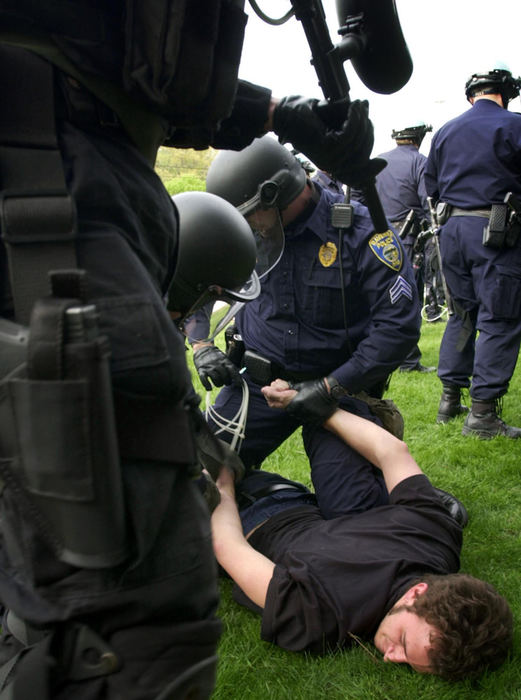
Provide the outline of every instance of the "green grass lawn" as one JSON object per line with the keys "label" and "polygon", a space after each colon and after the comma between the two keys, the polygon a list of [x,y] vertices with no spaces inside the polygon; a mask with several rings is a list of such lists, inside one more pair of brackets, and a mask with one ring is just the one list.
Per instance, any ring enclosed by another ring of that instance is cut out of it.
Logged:
{"label": "green grass lawn", "polygon": [[[232,600],[230,581],[221,581],[222,602],[219,613],[224,627],[219,653],[220,658],[214,699],[337,700],[434,700],[474,698],[508,700],[521,697],[521,659],[519,626],[521,619],[520,571],[521,565],[521,443],[503,438],[486,441],[460,436],[463,417],[445,425],[437,425],[435,421],[441,386],[436,374],[394,374],[387,396],[393,397],[405,418],[405,438],[413,455],[434,484],[453,493],[464,502],[469,512],[470,522],[465,530],[461,570],[490,582],[510,601],[517,624],[514,655],[511,661],[473,686],[465,683],[452,685],[434,677],[420,675],[401,665],[384,664],[371,644],[322,657],[287,652],[260,640],[260,618],[240,607]],[[263,466],[309,484],[309,470],[299,434],[294,434]],[[425,365],[437,365],[439,345],[445,324],[424,324],[420,345]],[[521,369],[519,365],[504,403],[503,418],[512,425],[521,426]]]}

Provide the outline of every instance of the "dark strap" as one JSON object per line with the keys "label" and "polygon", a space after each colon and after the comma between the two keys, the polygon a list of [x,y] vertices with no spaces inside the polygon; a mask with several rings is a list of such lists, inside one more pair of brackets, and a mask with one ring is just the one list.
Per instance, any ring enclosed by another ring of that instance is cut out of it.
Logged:
{"label": "dark strap", "polygon": [[280,483],[276,484],[271,484],[265,487],[259,491],[253,494],[248,494],[258,500],[263,497],[270,495],[275,492],[285,490],[295,490],[299,491],[303,493],[310,493],[308,488],[303,485],[286,483]]}
{"label": "dark strap", "polygon": [[288,480],[275,483],[270,483],[250,492],[248,491],[241,491],[238,495],[238,507],[240,511],[252,505],[259,500],[276,492],[283,491],[298,491],[304,494],[310,495],[312,493],[305,485],[298,482],[292,482]]}
{"label": "dark strap", "polygon": [[61,155],[58,146],[55,125],[54,96],[54,76],[52,66],[32,53],[19,48],[0,44],[0,93],[7,108],[0,111],[0,154],[1,182],[0,217],[2,236],[7,249],[16,320],[23,325],[28,324],[32,307],[36,299],[48,295],[50,291],[48,276],[50,270],[77,267],[74,243],[76,224],[76,217],[74,203],[66,188]]}
{"label": "dark strap", "polygon": [[478,209],[464,209],[457,207],[452,207],[450,217],[466,216],[470,216],[486,218],[490,218],[491,211],[490,207],[486,208]]}

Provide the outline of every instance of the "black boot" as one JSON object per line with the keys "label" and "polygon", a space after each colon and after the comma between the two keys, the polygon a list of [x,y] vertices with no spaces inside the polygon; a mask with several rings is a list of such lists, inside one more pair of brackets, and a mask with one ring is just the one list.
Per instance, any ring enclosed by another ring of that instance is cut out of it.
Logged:
{"label": "black boot", "polygon": [[461,404],[461,388],[455,385],[443,384],[443,389],[438,410],[436,422],[439,423],[446,423],[460,415],[468,412],[468,407]]}
{"label": "black boot", "polygon": [[516,439],[521,438],[521,428],[509,426],[500,418],[501,409],[499,398],[487,401],[483,401],[473,400],[471,412],[466,417],[462,431],[462,435],[475,435],[482,439],[491,439],[499,435],[502,435],[512,439]]}

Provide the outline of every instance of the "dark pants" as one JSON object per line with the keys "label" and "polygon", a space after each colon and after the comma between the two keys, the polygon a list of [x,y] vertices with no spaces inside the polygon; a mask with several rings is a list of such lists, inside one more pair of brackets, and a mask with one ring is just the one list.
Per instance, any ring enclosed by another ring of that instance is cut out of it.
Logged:
{"label": "dark pants", "polygon": [[[462,387],[469,387],[472,398],[485,401],[500,397],[506,393],[517,362],[521,339],[521,239],[515,247],[498,250],[482,245],[483,228],[487,223],[487,218],[465,217],[451,217],[442,229],[440,240],[443,269],[452,299],[459,312],[449,317],[440,348],[438,375],[442,382]],[[467,339],[462,349],[456,348],[461,340]]]}
{"label": "dark pants", "polygon": [[[146,460],[122,462],[130,555],[124,563],[108,569],[81,569],[60,562],[39,538],[38,528],[20,512],[15,522],[16,500],[6,487],[0,500],[1,533],[0,560],[0,601],[29,623],[53,630],[58,623],[76,621],[87,624],[113,648],[122,663],[119,672],[96,679],[77,682],[64,679],[52,698],[152,700],[196,664],[211,662],[201,675],[202,698],[210,694],[215,672],[215,652],[220,631],[216,613],[218,593],[208,511],[197,486],[183,465]],[[101,331],[110,339],[113,384],[121,391],[181,403],[193,392],[185,357],[184,342],[165,310],[163,300],[175,259],[177,241],[175,212],[170,198],[156,174],[119,129],[77,126],[68,119],[59,122],[58,133],[68,187],[75,199],[78,215],[77,263],[88,272],[88,298],[99,310]],[[172,435],[172,440],[186,440],[187,435]],[[6,540],[9,531],[15,539]]]}
{"label": "dark pants", "polygon": [[[362,470],[354,469],[350,476],[350,480],[342,482],[344,490],[335,495],[335,505],[338,509],[338,495],[341,499],[341,508],[328,518],[323,512],[330,512],[327,501],[332,492],[330,489],[319,494],[314,494],[302,485],[300,490],[295,489],[294,482],[274,473],[257,470],[251,470],[237,487],[237,497],[244,534],[248,535],[253,529],[273,516],[285,510],[310,505],[318,505],[320,494],[321,511],[326,519],[352,513],[359,513],[374,507],[388,504],[388,494],[381,473],[376,469],[366,464]],[[278,489],[266,495],[261,495],[274,484]]]}
{"label": "dark pants", "polygon": [[[343,514],[347,506],[351,512],[361,512],[381,503],[381,499],[387,496],[383,480],[379,477],[375,479],[373,469],[363,457],[326,429],[303,425],[302,432],[304,446],[311,468],[311,478],[317,498],[317,502],[326,520]],[[239,453],[247,469],[261,465],[265,458],[275,450],[301,425],[284,410],[270,408],[257,385],[253,384],[244,373],[250,392],[249,407],[244,440]],[[234,417],[240,405],[241,388],[226,386],[220,391],[214,406],[220,415],[229,419]],[[378,423],[366,404],[358,399],[345,398],[340,405],[358,415]],[[230,436],[225,433],[219,433],[220,438],[230,441]],[[217,426],[210,422],[214,430]]]}

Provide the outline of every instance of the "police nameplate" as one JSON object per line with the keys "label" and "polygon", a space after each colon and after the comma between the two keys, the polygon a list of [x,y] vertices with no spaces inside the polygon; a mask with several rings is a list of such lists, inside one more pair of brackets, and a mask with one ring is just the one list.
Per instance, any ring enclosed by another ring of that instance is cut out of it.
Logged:
{"label": "police nameplate", "polygon": [[383,233],[376,233],[369,239],[369,245],[372,251],[382,262],[393,270],[397,272],[401,270],[403,262],[403,251],[396,236],[390,229]]}
{"label": "police nameplate", "polygon": [[323,267],[327,267],[331,266],[335,261],[337,257],[337,246],[332,242],[328,241],[328,242],[320,247],[319,252],[319,260]]}

